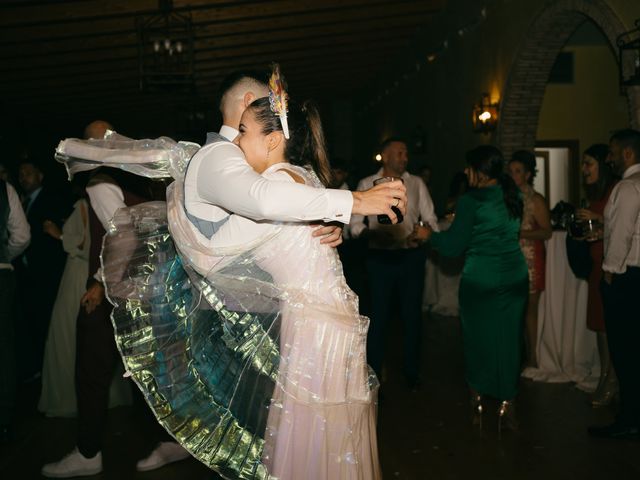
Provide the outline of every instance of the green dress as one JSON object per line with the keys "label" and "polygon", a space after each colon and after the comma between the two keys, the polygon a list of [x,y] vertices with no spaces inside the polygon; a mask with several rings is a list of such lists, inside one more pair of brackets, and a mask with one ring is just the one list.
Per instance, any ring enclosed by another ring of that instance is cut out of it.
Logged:
{"label": "green dress", "polygon": [[469,191],[459,199],[454,222],[448,231],[432,234],[431,245],[444,256],[466,255],[459,291],[460,315],[462,326],[466,376],[469,386],[479,393],[489,395],[501,400],[510,400],[516,396],[520,370],[522,325],[528,294],[528,269],[519,244],[520,219],[510,217],[503,199],[503,190],[499,185]]}

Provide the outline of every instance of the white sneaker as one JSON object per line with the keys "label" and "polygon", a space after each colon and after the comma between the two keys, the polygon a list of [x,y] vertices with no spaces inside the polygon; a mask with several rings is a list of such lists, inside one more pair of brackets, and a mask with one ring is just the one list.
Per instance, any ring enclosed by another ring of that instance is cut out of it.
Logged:
{"label": "white sneaker", "polygon": [[137,462],[136,467],[136,471],[148,471],[160,468],[168,464],[182,460],[190,457],[190,453],[176,442],[161,442],[152,452],[149,456]]}
{"label": "white sneaker", "polygon": [[43,465],[41,472],[42,475],[49,478],[66,478],[95,475],[102,472],[102,457],[101,452],[97,453],[93,458],[87,458],[82,455],[76,446],[73,451],[68,454],[59,461]]}

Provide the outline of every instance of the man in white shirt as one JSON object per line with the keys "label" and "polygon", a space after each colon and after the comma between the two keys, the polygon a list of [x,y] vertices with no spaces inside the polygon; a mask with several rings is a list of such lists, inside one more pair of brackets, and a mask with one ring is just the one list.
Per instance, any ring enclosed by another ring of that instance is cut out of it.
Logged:
{"label": "man in white shirt", "polygon": [[640,440],[640,313],[637,306],[637,296],[640,291],[640,131],[626,129],[615,133],[610,140],[610,159],[617,173],[622,174],[622,180],[614,187],[604,211],[604,248],[602,293],[608,342],[620,389],[620,408],[614,424],[602,427],[589,427],[589,433],[599,437],[633,439]]}
{"label": "man in white shirt", "polygon": [[400,138],[389,138],[381,145],[382,167],[377,173],[360,181],[358,190],[371,188],[375,179],[383,177],[401,177],[406,187],[408,200],[406,212],[403,222],[395,225],[380,224],[376,215],[366,217],[353,214],[350,225],[351,234],[354,238],[365,237],[369,245],[367,265],[372,303],[371,308],[371,322],[368,335],[368,361],[380,377],[382,369],[388,322],[397,314],[404,322],[404,372],[411,389],[419,387],[419,378],[422,312],[421,307],[425,273],[426,251],[414,234],[415,226],[422,222],[438,232],[437,219],[429,192],[421,178],[407,173],[408,153],[406,143]]}
{"label": "man in white shirt", "polygon": [[12,440],[12,431],[13,411],[15,407],[15,397],[16,377],[14,323],[13,310],[15,298],[16,282],[15,276],[11,262],[26,249],[30,241],[30,228],[17,194],[12,185],[0,179],[0,332],[0,377],[0,445]]}

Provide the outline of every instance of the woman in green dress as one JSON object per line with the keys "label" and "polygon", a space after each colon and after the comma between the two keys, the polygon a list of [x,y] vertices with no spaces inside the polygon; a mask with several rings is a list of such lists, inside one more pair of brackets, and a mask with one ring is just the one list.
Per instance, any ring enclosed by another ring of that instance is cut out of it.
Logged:
{"label": "woman in green dress", "polygon": [[447,231],[434,233],[430,231],[416,232],[419,237],[430,238],[432,247],[444,256],[459,256],[465,253],[465,262],[459,290],[459,298],[465,360],[466,379],[471,390],[475,423],[481,420],[483,395],[487,395],[500,400],[498,428],[507,427],[513,429],[517,427],[513,407],[520,373],[522,320],[528,296],[528,269],[519,244],[519,235],[523,206],[517,187],[505,173],[503,156],[497,148],[490,146],[480,146],[468,152],[466,172],[471,189],[459,199],[453,224]]}

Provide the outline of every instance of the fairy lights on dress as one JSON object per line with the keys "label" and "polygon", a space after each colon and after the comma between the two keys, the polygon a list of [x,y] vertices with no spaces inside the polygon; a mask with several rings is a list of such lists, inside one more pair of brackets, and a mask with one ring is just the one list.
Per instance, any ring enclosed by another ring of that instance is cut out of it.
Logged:
{"label": "fairy lights on dress", "polygon": [[285,89],[285,83],[283,78],[280,73],[280,68],[278,63],[272,65],[272,73],[269,82],[269,98],[271,110],[279,117],[284,135],[286,139],[290,138],[287,117],[288,95]]}

